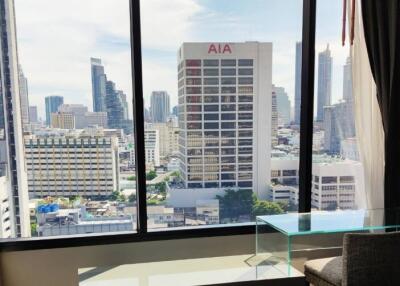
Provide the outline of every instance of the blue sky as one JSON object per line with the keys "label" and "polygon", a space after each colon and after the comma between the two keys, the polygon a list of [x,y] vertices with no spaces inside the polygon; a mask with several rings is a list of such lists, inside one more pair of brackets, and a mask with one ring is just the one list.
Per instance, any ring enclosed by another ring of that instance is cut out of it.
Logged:
{"label": "blue sky", "polygon": [[[131,98],[132,94],[131,84],[129,29],[129,13],[127,0],[15,0],[16,4],[17,28],[19,44],[20,63],[28,79],[30,103],[39,107],[40,116],[44,116],[44,97],[53,94],[63,95],[66,103],[81,103],[92,107],[89,57],[99,57],[103,60],[108,77]],[[141,2],[143,51],[144,94],[146,103],[152,90],[166,90],[170,93],[172,104],[176,104],[177,81],[176,66],[176,52],[183,41],[194,41],[232,42],[239,41],[269,41],[273,43],[273,83],[286,89],[292,100],[294,95],[295,57],[295,43],[301,40],[302,0],[146,0]],[[341,20],[341,0],[319,0],[317,18],[316,51],[322,51],[328,42],[332,50],[333,60],[333,101],[340,99],[342,91],[342,70],[349,48],[342,48],[340,42]]]}

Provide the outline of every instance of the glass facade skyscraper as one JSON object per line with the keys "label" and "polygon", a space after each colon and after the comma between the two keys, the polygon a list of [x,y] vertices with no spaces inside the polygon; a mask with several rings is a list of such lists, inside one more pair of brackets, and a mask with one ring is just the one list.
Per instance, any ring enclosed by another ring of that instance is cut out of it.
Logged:
{"label": "glass facade skyscraper", "polygon": [[331,106],[332,72],[332,61],[331,52],[328,45],[325,51],[319,53],[318,58],[318,81],[317,116],[317,121],[324,121],[324,106]]}
{"label": "glass facade skyscraper", "polygon": [[59,106],[60,106],[64,103],[64,99],[62,96],[58,96],[54,95],[55,96],[49,96],[45,98],[46,114],[46,125],[49,126],[51,125],[51,113],[54,113],[58,111]]}
{"label": "glass facade skyscraper", "polygon": [[91,70],[92,86],[93,112],[105,112],[107,108],[106,107],[106,84],[107,80],[106,75],[104,72],[104,67],[101,62],[101,59],[95,58],[91,58]]}
{"label": "glass facade skyscraper", "polygon": [[153,123],[157,123],[166,122],[167,118],[170,114],[170,101],[169,94],[165,91],[153,91],[151,95],[151,103],[150,110],[152,121]]}

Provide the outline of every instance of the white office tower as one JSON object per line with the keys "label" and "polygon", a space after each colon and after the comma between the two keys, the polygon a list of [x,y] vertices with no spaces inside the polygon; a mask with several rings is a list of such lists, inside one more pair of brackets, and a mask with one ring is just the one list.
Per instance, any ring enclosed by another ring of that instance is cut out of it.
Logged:
{"label": "white office tower", "polygon": [[3,144],[5,150],[4,167],[7,178],[7,188],[1,188],[1,192],[7,192],[0,197],[9,197],[11,217],[10,215],[11,225],[10,229],[13,236],[26,237],[31,236],[30,227],[29,206],[28,195],[27,178],[24,155],[23,134],[23,130],[19,81],[18,57],[14,8],[14,2],[11,0],[1,0],[0,3],[0,33],[1,37],[0,42],[1,57],[0,62],[0,122],[0,129],[3,129]]}
{"label": "white office tower", "polygon": [[179,140],[180,170],[186,189],[213,188],[217,190],[230,189],[251,189],[259,198],[266,198],[270,176],[271,121],[272,103],[272,43],[245,42],[243,43],[183,43],[178,54],[178,91],[180,136]]}

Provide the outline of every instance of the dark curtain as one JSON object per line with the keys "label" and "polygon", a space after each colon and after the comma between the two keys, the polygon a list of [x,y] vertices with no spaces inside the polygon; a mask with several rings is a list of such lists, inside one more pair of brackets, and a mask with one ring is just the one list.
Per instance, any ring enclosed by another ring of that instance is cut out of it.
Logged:
{"label": "dark curtain", "polygon": [[371,69],[377,88],[377,97],[381,113],[385,137],[385,179],[384,200],[385,208],[389,208],[400,207],[400,0],[361,0],[362,8],[362,17],[366,43]]}

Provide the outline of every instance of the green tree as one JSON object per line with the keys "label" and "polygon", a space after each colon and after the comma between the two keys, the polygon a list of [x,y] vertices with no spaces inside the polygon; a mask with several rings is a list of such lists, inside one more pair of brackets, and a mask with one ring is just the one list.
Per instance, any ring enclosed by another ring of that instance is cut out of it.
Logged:
{"label": "green tree", "polygon": [[165,194],[166,192],[166,185],[165,180],[164,182],[156,183],[154,186],[156,190],[159,190],[157,191],[161,194]]}
{"label": "green tree", "polygon": [[128,198],[128,202],[135,202],[136,200],[136,194],[133,193],[129,195]]}
{"label": "green tree", "polygon": [[114,191],[113,191],[109,197],[109,200],[112,201],[117,201],[121,193],[119,192],[121,191],[116,190]]}
{"label": "green tree", "polygon": [[267,215],[280,214],[284,213],[284,211],[278,203],[267,201],[261,200],[257,200],[253,206],[252,211],[252,213],[254,217],[260,215]]}
{"label": "green tree", "polygon": [[241,216],[250,216],[252,212],[252,209],[256,199],[253,194],[252,190],[238,190],[236,191],[228,188],[225,192],[224,196],[217,195],[215,198],[219,200],[220,210],[220,218],[223,220],[233,221],[237,221]]}
{"label": "green tree", "polygon": [[37,223],[32,222],[30,225],[31,227],[31,236],[37,236]]}
{"label": "green tree", "polygon": [[130,176],[126,178],[128,179],[127,180],[131,181],[135,181],[136,180],[136,176]]}
{"label": "green tree", "polygon": [[161,202],[159,200],[152,198],[154,199],[147,199],[147,205],[159,205]]}
{"label": "green tree", "polygon": [[146,180],[152,180],[157,177],[157,175],[156,171],[152,170],[153,171],[149,171],[146,175]]}

